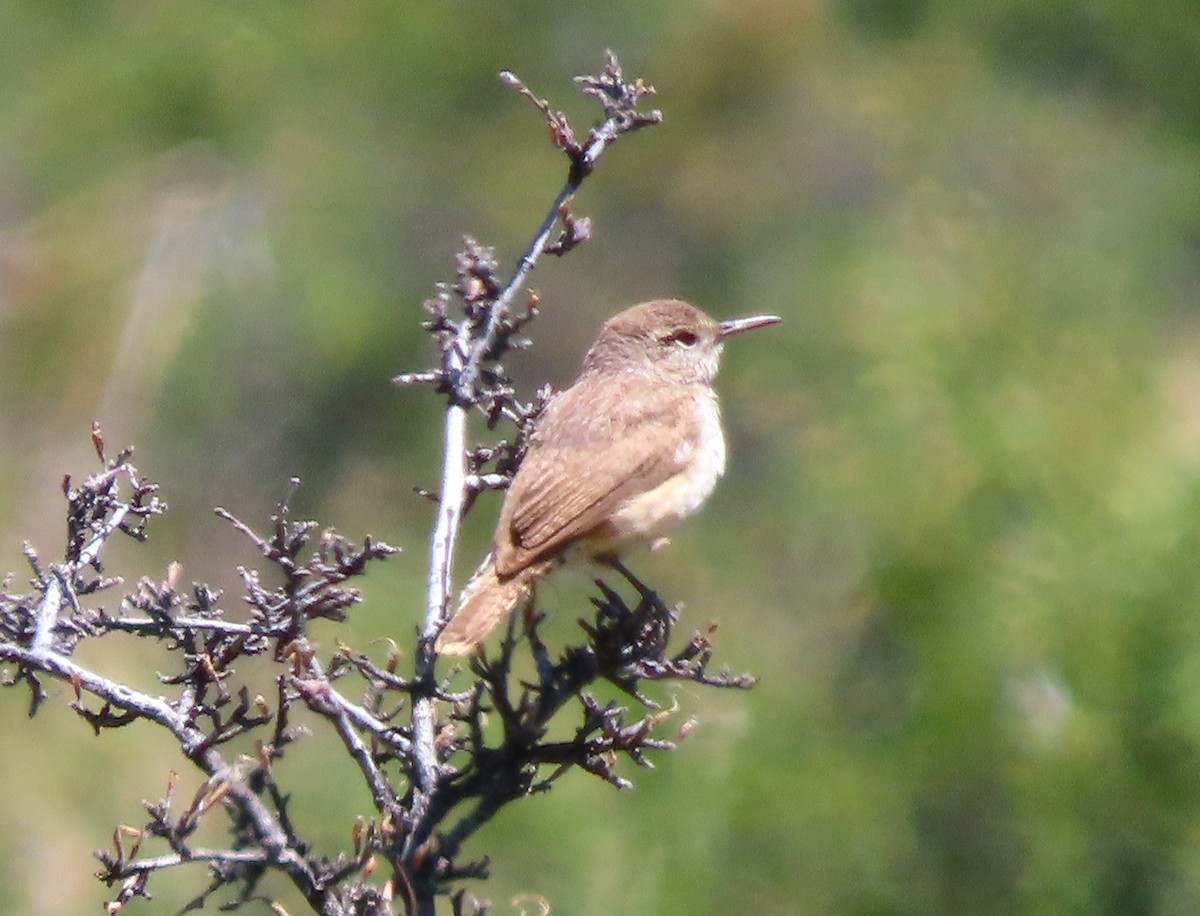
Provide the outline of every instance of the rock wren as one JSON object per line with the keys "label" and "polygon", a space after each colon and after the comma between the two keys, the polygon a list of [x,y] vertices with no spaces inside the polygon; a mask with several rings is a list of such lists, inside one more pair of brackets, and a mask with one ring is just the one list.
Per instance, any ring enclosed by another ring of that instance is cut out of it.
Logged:
{"label": "rock wren", "polygon": [[585,357],[580,377],[567,389],[553,397],[531,433],[527,452],[503,500],[492,551],[463,590],[457,611],[435,641],[438,653],[466,654],[531,593],[534,584],[558,564],[577,556],[612,565],[627,548],[655,541],[698,510],[712,492],[725,467],[726,447],[713,383],[724,341],[735,333],[780,322],[778,316],[764,315],[718,322],[682,300],[654,300],[628,308],[608,320]]}

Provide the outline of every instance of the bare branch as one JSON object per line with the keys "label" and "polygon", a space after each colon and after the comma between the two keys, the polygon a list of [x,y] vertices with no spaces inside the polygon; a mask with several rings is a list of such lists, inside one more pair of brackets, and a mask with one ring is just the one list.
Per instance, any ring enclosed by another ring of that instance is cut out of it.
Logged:
{"label": "bare branch", "polygon": [[[434,666],[433,639],[448,618],[453,557],[459,523],[468,499],[466,408],[497,397],[511,401],[511,387],[498,364],[514,333],[535,314],[532,307],[523,315],[513,315],[512,306],[528,276],[547,247],[556,222],[565,221],[571,241],[559,243],[562,252],[586,235],[577,222],[568,222],[569,202],[605,148],[622,134],[644,124],[630,114],[642,94],[625,93],[623,105],[604,101],[605,120],[590,132],[588,143],[580,148],[565,117],[532,94],[516,76],[505,71],[501,78],[521,91],[547,117],[555,144],[566,153],[570,164],[567,178],[509,280],[501,287],[496,284],[494,255],[469,239],[458,260],[458,281],[453,288],[463,303],[463,317],[456,322],[448,316],[448,295],[445,287],[425,305],[433,319],[426,326],[439,342],[442,358],[442,388],[452,395],[445,422],[442,478],[431,548],[426,608],[416,660],[415,683],[425,685],[425,693],[415,697],[412,712],[417,784],[413,804],[417,825],[405,848],[410,855],[426,841],[432,828],[428,815],[441,770],[435,740],[436,730],[433,707]],[[609,53],[605,76],[583,80],[585,94],[594,94],[593,86],[622,84],[615,56]]]}
{"label": "bare branch", "polygon": [[[14,593],[9,578],[0,583],[0,685],[29,688],[31,715],[46,701],[45,680],[71,685],[70,707],[97,733],[149,722],[170,733],[202,779],[191,799],[176,797],[180,779],[172,773],[162,798],[145,804],[145,823],[115,828],[111,849],[98,853],[101,880],[114,890],[106,911],[115,914],[148,893],[153,873],[200,861],[210,880],[185,909],[200,909],[218,892],[233,892],[223,910],[258,901],[284,912],[258,889],[264,875],[281,872],[320,916],[434,916],[436,897],[449,895],[454,914],[485,913],[454,884],[488,877],[489,858],[462,859],[464,845],[507,804],[550,787],[569,772],[581,770],[622,789],[630,785],[625,768],[652,766],[654,752],[671,750],[690,729],[690,721],[665,738],[665,725],[678,709],[651,694],[650,681],[685,681],[720,687],[748,687],[754,679],[711,670],[713,626],[696,633],[680,648],[670,648],[677,614],[654,591],[626,572],[637,599],[629,602],[602,581],[577,645],[554,651],[542,638],[540,614],[512,620],[499,647],[438,678],[434,642],[449,613],[458,526],[479,493],[508,486],[551,394],[546,387],[528,405],[519,401],[502,360],[528,342],[524,333],[539,313],[538,297],[521,291],[543,254],[564,255],[590,237],[590,222],[571,213],[572,199],[607,147],[624,134],[661,121],[661,113],[638,108],[653,91],[640,80],[627,81],[611,52],[601,75],[578,78],[582,93],[600,104],[602,118],[584,135],[510,72],[501,76],[538,109],[568,161],[566,180],[507,280],[492,249],[468,238],[455,262],[455,277],[426,301],[424,327],[437,346],[438,366],[396,376],[397,384],[431,384],[447,398],[441,478],[436,503],[424,604],[408,677],[396,673],[409,656],[392,641],[370,655],[339,642],[323,654],[311,628],[315,621],[343,622],[363,599],[353,580],[398,550],[369,536],[356,543],[290,511],[297,478],[261,530],[219,507],[215,512],[255,549],[254,563],[238,569],[242,588],[233,605],[201,581],[182,586],[180,564],[171,562],[162,578],[144,577],[106,610],[93,599],[122,582],[102,568],[103,549],[118,532],[142,541],[149,521],[167,508],[132,463],[132,448],[110,456],[98,426],[91,433],[101,469],[77,487],[66,478],[67,541],[61,562],[44,562],[30,545],[24,551],[33,576],[27,594]],[[278,760],[305,751],[299,739],[311,733],[332,736],[346,753],[346,771],[369,789],[372,807],[349,821],[347,848],[324,857],[292,818]],[[155,691],[139,690],[77,660],[74,652],[85,639],[148,639],[161,650]],[[275,667],[271,696],[256,694],[239,670],[250,660]],[[511,423],[494,445],[470,444],[468,412],[482,413],[490,430]],[[191,845],[202,822],[224,818],[229,844]],[[630,708],[596,699],[597,684],[618,687]]]}

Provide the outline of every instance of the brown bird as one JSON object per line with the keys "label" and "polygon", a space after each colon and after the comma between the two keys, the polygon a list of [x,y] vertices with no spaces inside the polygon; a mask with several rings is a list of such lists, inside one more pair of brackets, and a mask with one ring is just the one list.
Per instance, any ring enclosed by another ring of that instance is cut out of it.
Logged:
{"label": "brown bird", "polygon": [[576,557],[617,565],[625,549],[661,538],[683,519],[695,513],[712,492],[725,467],[726,449],[713,382],[724,341],[735,333],[780,322],[778,316],[764,315],[718,322],[682,300],[655,300],[630,307],[609,319],[584,358],[583,370],[572,386],[553,397],[531,434],[527,452],[506,494],[495,533],[493,549],[463,590],[457,611],[436,640],[438,653],[466,654],[531,593],[534,584],[556,566]]}

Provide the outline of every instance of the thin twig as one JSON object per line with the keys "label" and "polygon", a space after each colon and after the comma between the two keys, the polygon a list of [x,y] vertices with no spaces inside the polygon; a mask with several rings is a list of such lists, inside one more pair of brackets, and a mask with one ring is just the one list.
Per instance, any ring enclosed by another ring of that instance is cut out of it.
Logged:
{"label": "thin twig", "polygon": [[270,864],[268,854],[262,849],[235,850],[189,847],[186,856],[179,854],[170,854],[131,860],[121,864],[122,877],[132,874],[155,871],[193,862],[226,862],[237,863]]}
{"label": "thin twig", "polygon": [[284,627],[277,626],[265,626],[255,623],[244,623],[220,619],[184,616],[179,616],[164,620],[145,618],[103,617],[103,626],[107,629],[132,633],[158,635],[164,633],[210,632],[228,636],[261,636],[271,638],[285,635]]}
{"label": "thin twig", "polygon": [[376,764],[371,752],[357,732],[346,708],[349,704],[344,701],[324,678],[319,677],[311,681],[296,678],[292,679],[292,685],[312,710],[328,717],[333,723],[348,752],[359,768],[371,791],[376,808],[381,811],[389,810],[395,804],[395,794],[386,777]]}
{"label": "thin twig", "polygon": [[206,734],[164,700],[110,680],[51,651],[39,652],[0,642],[0,661],[7,661],[48,673],[75,686],[77,692],[86,692],[155,722],[169,730],[179,743],[184,754],[209,776],[227,782],[226,792],[254,827],[257,839],[270,859],[288,871],[303,894],[313,902],[318,894],[314,875],[307,861],[291,847],[287,836],[274,816],[237,774],[208,743]]}
{"label": "thin twig", "polygon": [[78,557],[69,570],[64,570],[62,575],[50,576],[35,615],[35,627],[31,648],[39,652],[48,648],[52,642],[54,625],[70,588],[70,580],[76,572],[95,562],[102,547],[123,522],[130,510],[129,504],[121,504],[92,539],[79,553]]}

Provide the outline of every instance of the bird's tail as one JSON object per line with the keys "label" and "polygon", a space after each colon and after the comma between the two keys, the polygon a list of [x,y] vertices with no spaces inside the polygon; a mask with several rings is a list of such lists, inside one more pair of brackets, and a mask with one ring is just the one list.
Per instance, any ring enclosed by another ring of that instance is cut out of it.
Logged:
{"label": "bird's tail", "polygon": [[459,600],[458,608],[436,640],[435,649],[439,654],[458,655],[467,654],[488,635],[503,618],[530,596],[534,585],[548,570],[550,564],[537,564],[527,568],[510,577],[501,579],[496,572],[493,556],[489,554],[465,586]]}

